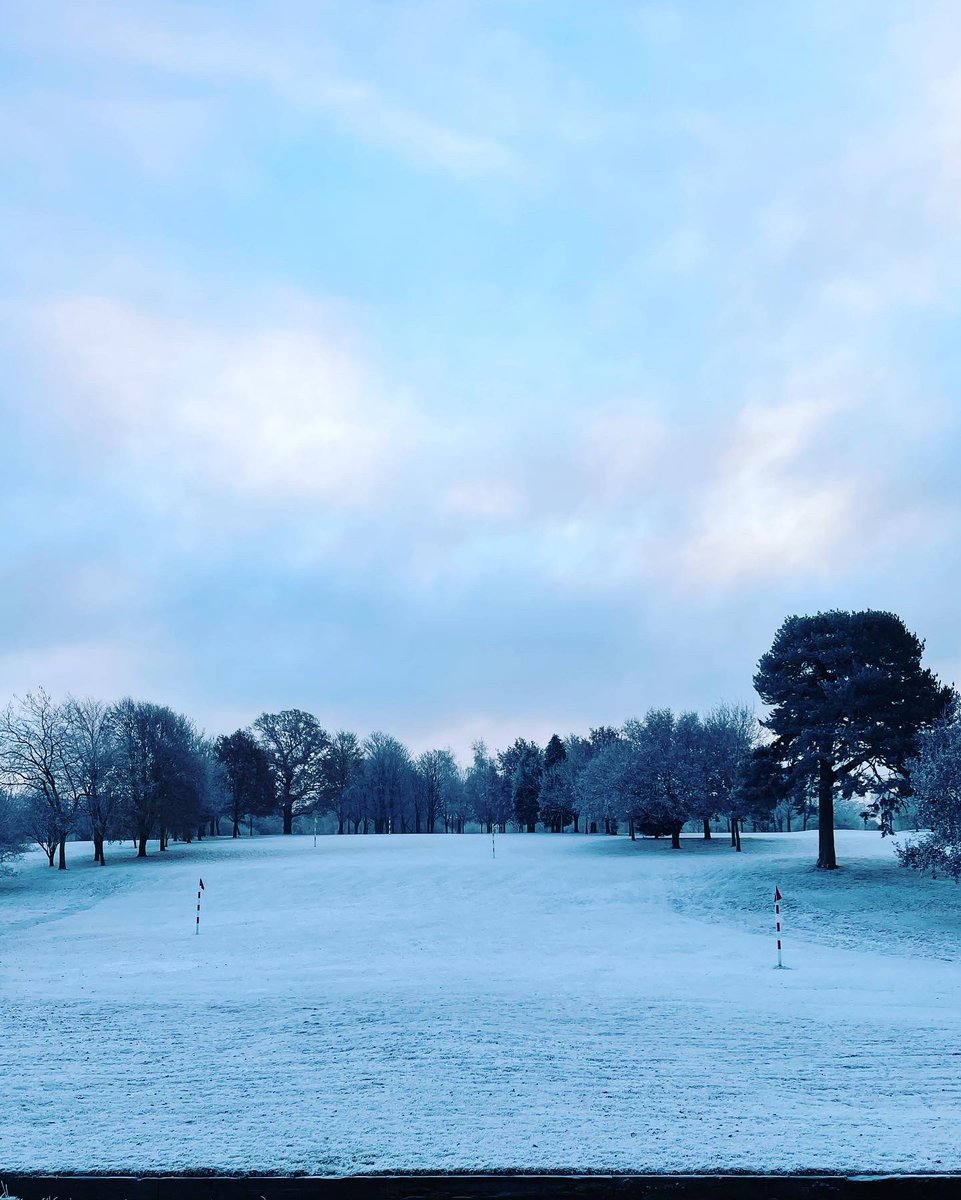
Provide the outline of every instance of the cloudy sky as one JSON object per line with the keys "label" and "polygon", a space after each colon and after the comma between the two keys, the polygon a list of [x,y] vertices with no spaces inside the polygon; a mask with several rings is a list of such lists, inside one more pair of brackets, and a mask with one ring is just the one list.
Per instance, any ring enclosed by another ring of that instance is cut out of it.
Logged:
{"label": "cloudy sky", "polygon": [[310,708],[329,727],[391,730],[417,748],[582,730],[663,704],[704,709],[719,700],[751,700],[753,667],[785,615],[833,607],[894,609],[927,641],[929,663],[961,683],[958,454],[961,450],[961,13],[954,2],[830,0],[635,3],[618,0],[422,0],[193,3],[5,0],[0,67],[0,521],[0,678],[5,696],[33,687],[170,702],[217,734],[280,706]]}

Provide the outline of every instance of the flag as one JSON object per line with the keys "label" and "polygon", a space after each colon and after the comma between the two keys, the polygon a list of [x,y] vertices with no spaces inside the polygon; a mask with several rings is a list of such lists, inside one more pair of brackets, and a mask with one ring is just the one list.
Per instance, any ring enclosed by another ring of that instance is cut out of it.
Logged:
{"label": "flag", "polygon": [[776,885],[775,892],[775,902],[780,902],[782,899],[782,895],[780,892],[778,887]]}
{"label": "flag", "polygon": [[202,878],[199,881],[200,886],[201,890],[205,890],[205,886],[203,881]]}

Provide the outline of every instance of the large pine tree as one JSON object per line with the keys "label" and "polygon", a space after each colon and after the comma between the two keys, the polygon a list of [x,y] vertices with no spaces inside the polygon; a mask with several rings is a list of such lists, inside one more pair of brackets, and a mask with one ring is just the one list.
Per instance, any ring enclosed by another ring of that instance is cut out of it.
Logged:
{"label": "large pine tree", "polygon": [[891,797],[907,789],[908,762],[916,752],[918,733],[941,717],[953,694],[921,662],[924,645],[895,614],[870,610],[858,612],[829,611],[811,616],[791,616],[781,625],[770,651],[761,657],[754,683],[758,694],[771,711],[761,723],[773,733],[772,755],[795,784],[807,779],[818,785],[819,867],[833,869],[837,866],[834,835],[834,791],[837,784],[845,796],[886,791]]}

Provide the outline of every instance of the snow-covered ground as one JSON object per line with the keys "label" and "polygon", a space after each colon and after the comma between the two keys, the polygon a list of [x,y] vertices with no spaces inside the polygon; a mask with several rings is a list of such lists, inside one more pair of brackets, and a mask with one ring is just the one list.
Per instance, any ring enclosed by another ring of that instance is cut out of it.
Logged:
{"label": "snow-covered ground", "polygon": [[[114,847],[103,870],[72,845],[70,872],[55,872],[33,854],[14,878],[0,879],[0,1169],[56,1171],[219,1168],[337,1173],[429,1169],[961,1171],[961,887],[904,872],[878,833],[839,833],[840,872],[815,872],[816,834],[748,836],[741,856],[724,843],[689,839],[678,853],[662,842],[568,835],[499,837],[495,861],[487,836],[335,837],[206,841],[139,861]],[[786,971],[775,971],[771,901],[775,882],[785,894]],[[206,884],[200,937],[193,924],[198,874]]]}

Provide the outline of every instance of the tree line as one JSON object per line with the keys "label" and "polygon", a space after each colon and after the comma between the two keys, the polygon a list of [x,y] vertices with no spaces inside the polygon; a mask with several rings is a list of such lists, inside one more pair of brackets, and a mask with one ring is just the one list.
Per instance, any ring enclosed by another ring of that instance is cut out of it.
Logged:
{"label": "tree line", "polygon": [[[835,799],[860,796],[883,832],[891,832],[895,812],[918,790],[931,828],[945,818],[946,777],[961,755],[957,695],[920,664],[924,645],[894,614],[871,611],[788,618],[760,662],[753,682],[767,710],[760,722],[747,705],[720,704],[703,716],[657,707],[619,727],[597,726],[587,734],[553,735],[544,748],[521,737],[498,752],[477,741],[465,769],[446,748],[413,755],[396,737],[376,731],[363,740],[350,731],[327,732],[312,714],[296,709],[261,714],[249,727],[211,740],[184,715],[162,705],[126,698],[113,705],[91,699],[55,701],[42,690],[11,702],[0,717],[0,858],[16,853],[28,839],[45,849],[50,864],[65,869],[67,839],[80,833],[92,839],[96,861],[104,865],[107,842],[132,837],[142,857],[154,838],[163,852],[171,839],[191,841],[228,824],[234,838],[260,818],[279,815],[286,835],[298,817],[332,816],[339,834],[463,832],[471,822],[483,829],[593,833],[665,836],[679,849],[681,830],[692,821],[709,838],[715,821],[724,820],[736,850],[746,820],[757,830],[818,816],[820,867],[834,868]],[[911,865],[961,871],[961,851],[944,850],[946,836],[961,843],[961,801],[956,826],[905,858]]]}
{"label": "tree line", "polygon": [[704,718],[659,708],[618,728],[600,726],[588,735],[552,736],[545,748],[519,737],[508,749],[492,753],[481,740],[473,745],[471,762],[463,769],[448,748],[413,755],[397,738],[379,731],[362,740],[350,731],[327,732],[312,714],[296,709],[261,714],[250,727],[210,740],[185,716],[163,705],[126,698],[112,706],[93,699],[56,701],[41,690],[10,702],[0,718],[0,767],[6,785],[0,795],[0,846],[11,854],[28,838],[45,850],[50,865],[66,869],[67,840],[80,833],[92,840],[95,860],[104,865],[107,842],[130,838],[143,858],[152,839],[163,852],[171,840],[192,841],[227,825],[235,838],[257,818],[280,816],[284,834],[291,834],[296,818],[332,816],[339,834],[462,833],[470,823],[485,829],[615,834],[625,821],[630,832],[670,836],[676,846],[684,823],[696,819],[710,838],[712,821],[723,815],[730,821],[735,845],[744,816],[764,817],[764,803],[748,798],[739,784],[759,730],[748,707],[720,705]]}

